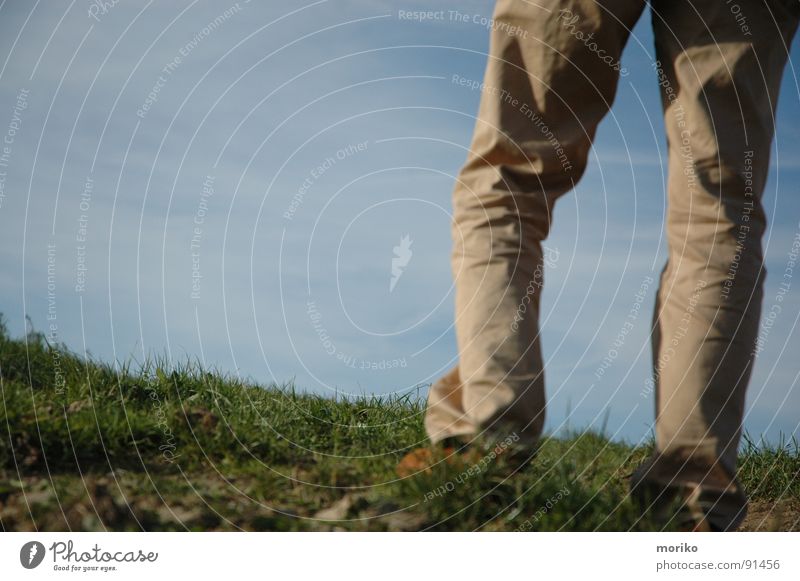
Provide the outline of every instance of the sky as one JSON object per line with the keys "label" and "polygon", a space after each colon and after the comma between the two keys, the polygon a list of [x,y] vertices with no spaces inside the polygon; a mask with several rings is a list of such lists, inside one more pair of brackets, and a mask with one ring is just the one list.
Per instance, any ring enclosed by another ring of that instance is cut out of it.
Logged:
{"label": "sky", "polygon": [[[313,2],[95,1],[4,0],[0,5],[0,133],[7,138],[0,194],[0,310],[13,337],[30,329],[45,332],[74,351],[110,363],[161,357],[176,364],[191,361],[265,385],[293,383],[298,390],[332,395],[426,393],[428,385],[456,363],[450,260],[451,185],[467,153],[481,92],[457,79],[482,80],[492,2],[390,2],[383,0],[321,0]],[[549,402],[546,430],[601,428],[614,438],[636,441],[651,435],[654,403],[646,383],[650,373],[649,327],[657,277],[666,258],[664,232],[666,151],[649,16],[646,12],[632,33],[621,64],[631,73],[621,79],[614,107],[600,126],[585,178],[555,206],[541,324]],[[766,338],[750,384],[745,430],[775,444],[783,437],[800,436],[799,281],[792,285],[775,317],[779,275],[767,277],[764,308]],[[800,226],[800,95],[796,38],[785,73],[764,206],[771,223],[764,242],[767,272],[782,273]],[[604,374],[596,373],[637,300],[644,308]],[[458,10],[471,18],[419,22],[402,18],[401,10]]]}

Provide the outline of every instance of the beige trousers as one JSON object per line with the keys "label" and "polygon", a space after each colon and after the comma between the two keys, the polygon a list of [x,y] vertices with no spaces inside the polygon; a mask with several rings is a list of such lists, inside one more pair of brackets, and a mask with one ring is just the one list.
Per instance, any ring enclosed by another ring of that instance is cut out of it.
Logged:
{"label": "beige trousers", "polygon": [[[517,433],[533,444],[540,437],[545,417],[544,375],[538,324],[543,267],[542,241],[548,236],[554,201],[573,187],[582,174],[597,126],[612,105],[621,68],[619,60],[629,34],[646,5],[643,0],[497,0],[481,103],[470,152],[455,186],[452,265],[456,284],[456,325],[460,364],[431,387],[425,424],[432,442],[449,437]],[[653,359],[656,402],[656,450],[686,458],[713,458],[734,475],[747,385],[752,366],[765,275],[761,244],[766,222],[760,200],[767,176],[779,83],[799,16],[796,0],[737,0],[738,15],[725,0],[656,0],[651,2],[656,43],[654,75],[661,86],[669,153],[667,238],[670,257],[662,273],[653,322]]]}

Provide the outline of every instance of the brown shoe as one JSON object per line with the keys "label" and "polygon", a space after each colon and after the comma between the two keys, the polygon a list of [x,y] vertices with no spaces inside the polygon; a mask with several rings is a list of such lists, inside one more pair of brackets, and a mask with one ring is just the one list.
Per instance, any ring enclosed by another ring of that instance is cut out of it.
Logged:
{"label": "brown shoe", "polygon": [[430,473],[433,466],[442,463],[447,467],[461,469],[469,465],[483,465],[496,459],[502,458],[505,464],[515,472],[529,463],[535,456],[538,450],[536,446],[525,447],[517,445],[509,445],[507,441],[495,441],[488,443],[484,440],[467,443],[457,438],[447,438],[438,444],[431,446],[417,448],[406,454],[399,463],[396,469],[398,476],[405,477],[420,473]]}
{"label": "brown shoe", "polygon": [[630,480],[631,496],[638,504],[643,513],[648,512],[664,524],[676,525],[680,531],[695,532],[735,531],[747,515],[747,499],[737,479],[729,474],[720,463],[709,458],[665,456],[657,453],[647,461],[632,474]]}
{"label": "brown shoe", "polygon": [[474,450],[464,443],[452,438],[448,438],[438,444],[417,448],[407,453],[396,466],[396,473],[403,478],[420,473],[430,473],[433,466],[443,462],[450,467],[459,468],[469,463],[469,457],[474,456]]}

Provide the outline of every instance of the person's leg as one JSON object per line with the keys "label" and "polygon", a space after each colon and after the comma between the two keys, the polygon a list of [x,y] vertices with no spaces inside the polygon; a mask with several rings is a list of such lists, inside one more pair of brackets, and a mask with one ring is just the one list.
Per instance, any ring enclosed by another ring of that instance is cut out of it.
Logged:
{"label": "person's leg", "polygon": [[746,388],[753,364],[765,272],[761,244],[766,225],[760,198],[767,178],[777,96],[789,45],[797,25],[797,9],[786,11],[787,1],[739,0],[743,20],[731,12],[729,4],[715,0],[668,0],[653,2],[653,19],[669,149],[669,169],[667,230],[669,258],[662,275],[654,319],[653,359],[656,390],[656,459],[638,472],[634,479],[683,486],[698,498],[712,529],[735,529],[746,514],[746,500],[735,476]]}
{"label": "person's leg", "polygon": [[572,188],[585,169],[587,155],[598,123],[611,107],[620,71],[619,59],[631,29],[643,11],[644,1],[620,0],[609,1],[499,0],[496,4],[490,50],[479,114],[471,148],[454,190],[453,269],[456,282],[456,332],[460,359],[457,368],[432,386],[425,423],[429,438],[435,443],[449,437],[487,435],[493,439],[516,434],[526,445],[536,445],[544,423],[545,398],[538,326],[538,308],[543,272],[542,240],[547,237],[554,200]]}

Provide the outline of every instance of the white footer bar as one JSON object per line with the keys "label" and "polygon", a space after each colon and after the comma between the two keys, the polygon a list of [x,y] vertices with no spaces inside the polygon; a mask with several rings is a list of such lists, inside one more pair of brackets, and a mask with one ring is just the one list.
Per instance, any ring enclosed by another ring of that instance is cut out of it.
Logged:
{"label": "white footer bar", "polygon": [[258,575],[257,579],[313,579],[357,581],[446,579],[455,581],[552,578],[557,579],[599,578],[640,579],[694,578],[701,579],[800,579],[800,533],[679,534],[670,533],[7,533],[0,535],[0,578],[5,579],[166,579],[233,579],[232,575]]}

